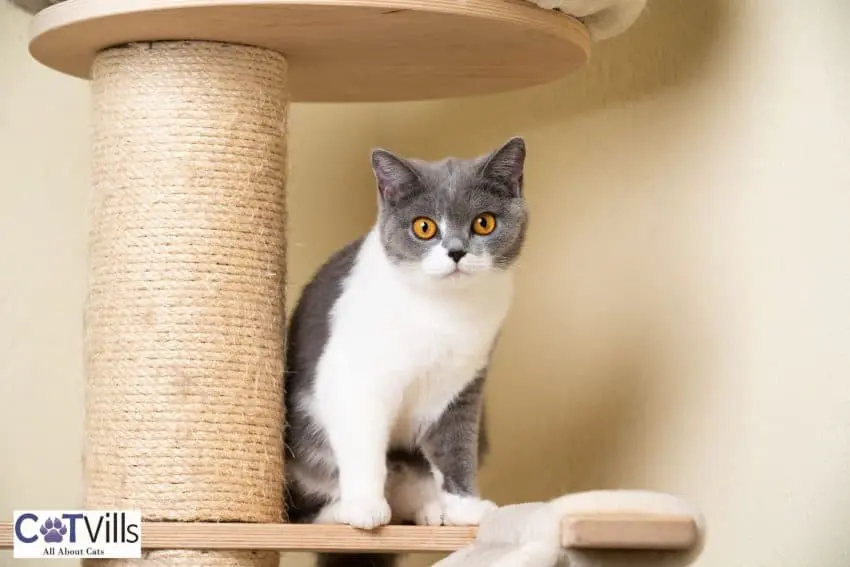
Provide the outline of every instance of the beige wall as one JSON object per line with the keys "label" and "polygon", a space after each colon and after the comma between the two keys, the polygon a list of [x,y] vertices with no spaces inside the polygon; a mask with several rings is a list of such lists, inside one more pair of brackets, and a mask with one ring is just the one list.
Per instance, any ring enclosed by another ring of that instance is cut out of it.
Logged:
{"label": "beige wall", "polygon": [[[291,285],[296,292],[327,253],[367,227],[375,205],[366,156],[374,143],[425,157],[482,152],[518,132],[529,142],[527,185],[534,219],[519,282],[519,297],[498,351],[489,391],[493,452],[482,478],[484,492],[501,503],[547,498],[592,487],[644,487],[683,494],[705,510],[711,533],[700,567],[845,567],[850,564],[850,173],[850,7],[842,0],[812,2],[797,10],[792,2],[651,0],[648,12],[628,35],[599,46],[587,70],[558,83],[522,92],[470,100],[364,106],[297,106],[293,111]],[[0,517],[17,507],[73,507],[81,495],[81,307],[83,298],[88,99],[85,85],[37,66],[25,54],[25,17],[0,7],[0,322]]]}

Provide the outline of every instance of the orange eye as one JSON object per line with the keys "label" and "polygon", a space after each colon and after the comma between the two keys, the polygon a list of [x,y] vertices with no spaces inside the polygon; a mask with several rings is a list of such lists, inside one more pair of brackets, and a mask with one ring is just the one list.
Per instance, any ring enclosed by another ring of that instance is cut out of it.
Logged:
{"label": "orange eye", "polygon": [[496,220],[494,215],[490,213],[482,213],[475,218],[472,225],[472,228],[475,233],[482,236],[486,236],[493,232],[496,227]]}
{"label": "orange eye", "polygon": [[425,217],[417,217],[412,224],[412,230],[417,237],[423,240],[429,240],[434,237],[437,231],[437,225],[432,219]]}

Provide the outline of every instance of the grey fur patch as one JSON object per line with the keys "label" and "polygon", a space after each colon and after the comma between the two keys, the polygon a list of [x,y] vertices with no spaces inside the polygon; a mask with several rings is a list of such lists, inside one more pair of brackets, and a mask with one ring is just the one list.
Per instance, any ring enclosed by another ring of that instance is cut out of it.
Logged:
{"label": "grey fur patch", "polygon": [[428,432],[422,442],[423,452],[427,457],[441,472],[444,478],[443,490],[454,494],[467,495],[477,495],[476,481],[482,449],[480,430],[484,400],[484,383],[487,370],[483,370],[455,399]]}

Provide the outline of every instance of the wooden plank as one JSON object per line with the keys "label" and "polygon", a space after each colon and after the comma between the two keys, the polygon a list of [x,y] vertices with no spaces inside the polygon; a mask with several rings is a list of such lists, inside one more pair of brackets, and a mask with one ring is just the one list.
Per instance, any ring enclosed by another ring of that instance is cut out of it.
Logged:
{"label": "wooden plank", "polygon": [[147,523],[143,525],[144,542],[152,548],[187,548],[208,549],[275,549],[291,551],[349,551],[372,552],[398,551],[407,552],[454,551],[475,540],[476,528],[468,527],[387,526],[372,531],[360,530],[343,525],[321,525],[275,524],[258,525],[242,524],[185,524],[178,529],[166,524]]}
{"label": "wooden plank", "polygon": [[205,40],[264,47],[287,55],[288,81],[292,102],[368,102],[430,99],[493,93],[525,88],[558,80],[586,65],[591,45],[586,27],[573,17],[523,1],[484,0],[67,0],[40,11],[33,21],[30,52],[35,59],[50,68],[81,78],[89,78],[94,55],[102,49],[131,42],[184,39]]}
{"label": "wooden plank", "polygon": [[[360,530],[343,525],[276,524],[151,522],[142,522],[142,545],[144,549],[202,549],[235,550],[244,549],[294,551],[414,552],[452,552],[473,541],[477,529],[472,527],[386,526],[373,531]],[[12,523],[0,523],[0,549],[12,547]]]}
{"label": "wooden plank", "polygon": [[641,513],[613,513],[609,514],[595,513],[590,514],[566,516],[562,521],[562,546],[570,548],[619,549],[660,549],[681,550],[691,548],[697,542],[698,532],[695,522],[690,516],[656,515]]}
{"label": "wooden plank", "polygon": [[[340,525],[148,522],[142,522],[143,549],[207,549],[230,550],[244,549],[294,551],[409,552],[452,552],[474,541],[477,529],[472,527],[387,526],[371,532]],[[562,544],[568,548],[633,549],[687,549],[696,543],[697,531],[693,519],[687,516],[668,516],[641,514],[594,514],[566,516],[562,523]],[[0,523],[0,549],[12,548],[12,525],[8,523]]]}

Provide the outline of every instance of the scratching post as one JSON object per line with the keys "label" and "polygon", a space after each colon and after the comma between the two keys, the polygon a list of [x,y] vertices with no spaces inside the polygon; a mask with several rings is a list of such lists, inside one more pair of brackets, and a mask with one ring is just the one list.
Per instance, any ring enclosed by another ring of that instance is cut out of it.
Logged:
{"label": "scratching post", "polygon": [[[165,42],[127,45],[102,51],[94,61],[92,72],[94,134],[93,201],[91,216],[89,295],[86,311],[87,397],[86,404],[86,507],[95,509],[140,508],[145,521],[282,522],[283,515],[282,403],[285,239],[286,119],[287,114],[286,59],[267,49],[210,42]],[[151,555],[177,565],[276,566],[277,553],[162,551]]]}

